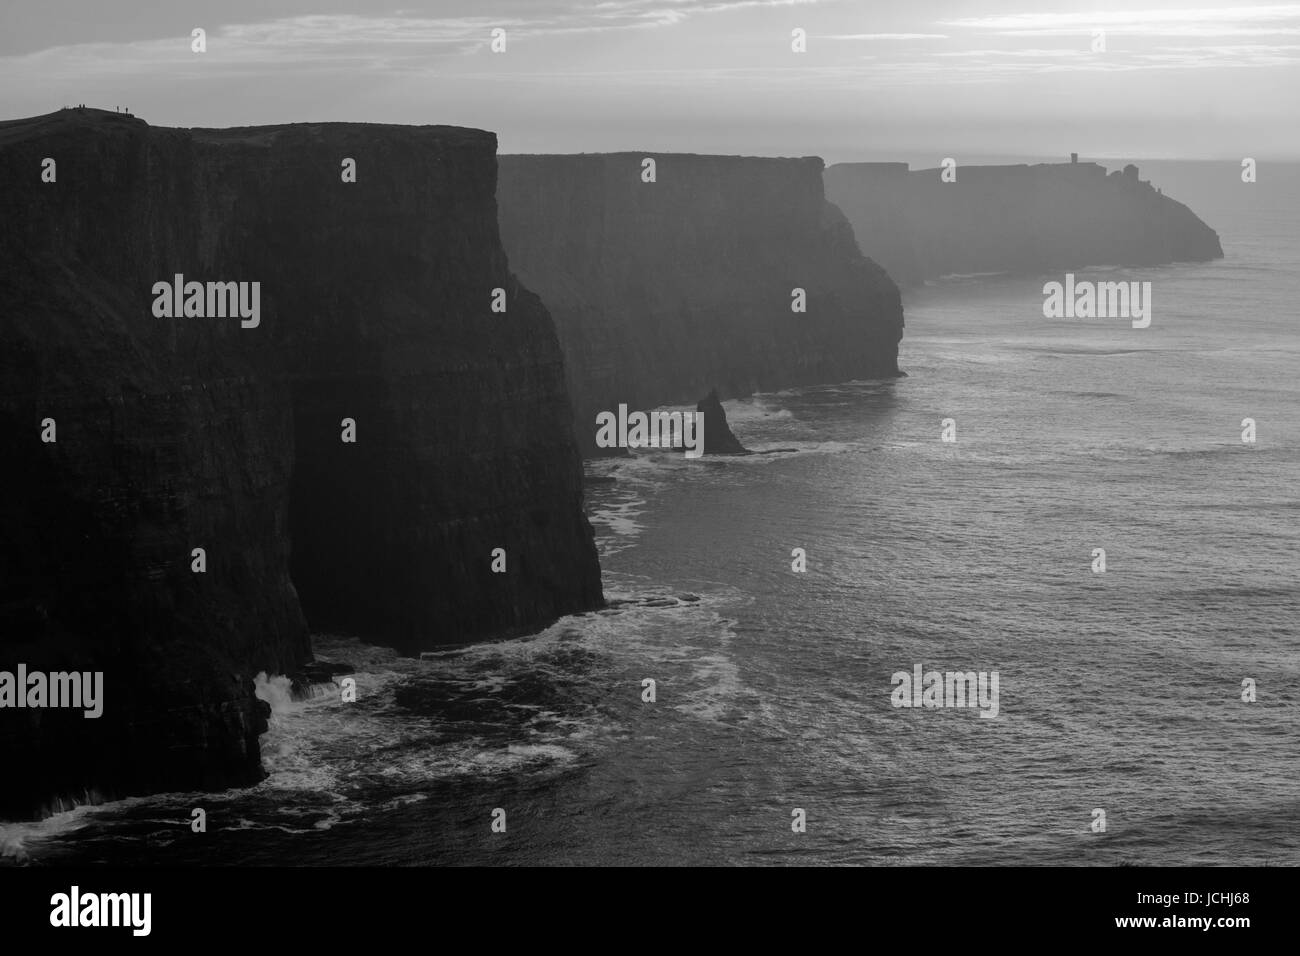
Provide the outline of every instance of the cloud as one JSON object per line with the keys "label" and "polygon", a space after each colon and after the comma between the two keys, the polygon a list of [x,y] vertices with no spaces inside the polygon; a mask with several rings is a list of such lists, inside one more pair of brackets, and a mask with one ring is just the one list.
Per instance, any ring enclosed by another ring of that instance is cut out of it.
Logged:
{"label": "cloud", "polygon": [[[366,65],[375,69],[400,69],[422,59],[469,54],[486,50],[492,28],[506,28],[510,42],[554,36],[667,27],[697,16],[722,14],[747,9],[792,7],[815,4],[820,0],[605,0],[596,4],[476,3],[472,15],[430,17],[406,12],[391,15],[313,14],[225,24],[208,29],[207,63],[231,67],[294,63],[300,65]],[[123,42],[90,42],[52,46],[31,52],[0,57],[0,68],[37,64],[58,75],[95,76],[130,72],[134,62],[142,73],[170,65],[185,72],[203,65],[190,50],[188,32],[180,35]]]}
{"label": "cloud", "polygon": [[1250,24],[1283,21],[1300,21],[1300,4],[1203,8],[1156,8],[1141,10],[1053,13],[1034,13],[996,16],[961,18],[940,21],[942,26],[987,31],[1027,31],[1056,30],[1074,28],[1080,31],[1093,29],[1134,28],[1153,30],[1190,24],[1219,25]]}
{"label": "cloud", "polygon": [[934,55],[945,57],[979,57],[993,59],[1004,57],[1055,58],[1063,58],[1093,55],[1087,49],[1075,48],[1060,48],[1058,49],[1026,49],[1004,50],[987,49],[941,52]]}
{"label": "cloud", "polygon": [[885,40],[948,39],[948,34],[912,33],[876,33],[872,34],[842,34],[820,35],[816,36],[817,39],[843,40]]}

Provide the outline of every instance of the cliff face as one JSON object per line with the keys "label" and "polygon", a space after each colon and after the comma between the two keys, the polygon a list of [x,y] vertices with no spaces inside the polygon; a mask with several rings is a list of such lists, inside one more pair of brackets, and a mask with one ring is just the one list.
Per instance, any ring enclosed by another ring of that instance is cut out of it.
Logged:
{"label": "cliff face", "polygon": [[827,194],[848,216],[863,253],[881,264],[903,287],[946,274],[990,272],[1039,272],[1095,265],[1152,265],[1223,257],[1217,234],[1186,207],[1139,180],[1136,171],[1110,173],[1095,163],[1000,166],[957,166],[955,182],[942,182],[939,169],[911,171],[902,163],[856,163],[831,166],[825,172]]}
{"label": "cliff face", "polygon": [[[626,403],[631,410],[693,401],[713,385],[731,396],[804,384],[895,375],[903,321],[898,289],[882,270],[859,254],[850,225],[823,195],[821,160],[627,153],[559,156],[501,156],[498,194],[502,239],[521,280],[540,294],[555,318],[565,356],[581,448],[594,454],[595,415]],[[642,182],[642,161],[647,155],[656,160],[656,182]],[[792,312],[792,289],[805,290],[806,312]]]}
{"label": "cliff face", "polygon": [[[0,125],[0,258],[0,444],[7,490],[0,502],[0,669],[104,671],[104,714],[95,720],[74,711],[0,709],[0,763],[20,770],[2,789],[0,816],[33,812],[48,800],[92,789],[106,795],[244,784],[261,777],[257,737],[267,723],[251,682],[257,671],[291,672],[311,658],[307,628],[340,630],[406,649],[537,629],[560,615],[601,605],[599,572],[591,531],[581,509],[581,469],[558,345],[547,309],[512,277],[495,226],[495,136],[470,129],[335,124],[194,131],[151,128],[137,119],[87,109]],[[260,324],[244,329],[238,317],[155,318],[153,285],[178,273],[188,281],[260,281]],[[57,182],[40,181],[45,156],[57,160]],[[357,160],[356,183],[340,181],[344,157]],[[193,548],[206,549],[206,572],[191,570]],[[497,287],[506,289],[506,314],[490,310]],[[40,440],[45,418],[55,419],[57,442]],[[494,548],[505,549],[505,574],[491,571]],[[343,418],[355,420],[355,443],[341,441]]]}

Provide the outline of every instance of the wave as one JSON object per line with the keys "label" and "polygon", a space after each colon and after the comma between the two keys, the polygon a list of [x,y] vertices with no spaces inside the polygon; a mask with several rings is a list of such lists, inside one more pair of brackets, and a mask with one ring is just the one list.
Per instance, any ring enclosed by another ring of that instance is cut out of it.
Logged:
{"label": "wave", "polygon": [[955,273],[946,274],[933,279],[924,280],[924,285],[929,286],[944,283],[958,282],[968,280],[979,280],[997,277],[1013,277],[1015,273],[1007,271],[991,271],[989,272]]}
{"label": "wave", "polygon": [[351,666],[357,700],[345,704],[336,684],[318,684],[308,693],[295,693],[287,676],[259,674],[255,682],[257,696],[272,706],[268,732],[260,740],[266,779],[251,788],[204,794],[164,794],[76,807],[35,822],[0,825],[0,858],[9,864],[35,862],[85,843],[139,838],[142,829],[155,847],[171,842],[187,822],[192,807],[202,806],[228,830],[306,835],[366,821],[376,812],[428,800],[432,787],[499,786],[499,780],[548,779],[611,747],[626,734],[628,717],[640,706],[641,678],[654,674],[673,686],[672,708],[688,719],[723,721],[745,690],[728,650],[735,621],[722,614],[722,606],[740,596],[729,589],[710,594],[678,593],[615,574],[607,587],[608,609],[565,618],[535,636],[437,649],[414,658],[343,635],[319,635],[314,640],[317,660]]}
{"label": "wave", "polygon": [[0,823],[0,860],[9,863],[26,863],[44,842],[72,835],[86,825],[86,815],[95,808],[88,804],[68,810],[58,812],[38,821]]}
{"label": "wave", "polygon": [[746,399],[729,400],[722,404],[729,423],[733,426],[737,423],[747,423],[755,421],[790,420],[794,418],[792,411],[778,403],[760,394]]}
{"label": "wave", "polygon": [[101,816],[114,814],[140,806],[169,805],[190,795],[161,795],[157,798],[135,797],[112,801],[101,800],[97,795],[89,794],[86,802],[56,810],[39,820],[0,822],[0,862],[8,865],[29,863],[39,859],[47,847],[62,841],[76,838],[95,823]]}

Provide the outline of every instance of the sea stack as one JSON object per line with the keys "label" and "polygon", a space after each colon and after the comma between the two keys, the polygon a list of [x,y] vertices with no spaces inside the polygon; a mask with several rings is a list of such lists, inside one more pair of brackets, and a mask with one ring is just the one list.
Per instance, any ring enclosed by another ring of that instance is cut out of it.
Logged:
{"label": "sea stack", "polygon": [[697,412],[703,416],[703,454],[708,455],[746,455],[751,453],[739,443],[729,427],[725,410],[720,400],[716,389],[711,389],[707,395],[697,403]]}

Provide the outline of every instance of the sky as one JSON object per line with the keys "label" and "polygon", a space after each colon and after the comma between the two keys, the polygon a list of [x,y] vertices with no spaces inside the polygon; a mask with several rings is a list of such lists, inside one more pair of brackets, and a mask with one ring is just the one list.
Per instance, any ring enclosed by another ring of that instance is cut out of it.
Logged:
{"label": "sky", "polygon": [[[291,122],[350,121],[471,126],[497,132],[501,152],[678,151],[909,161],[918,166],[991,157],[1104,157],[1297,159],[1300,151],[1300,4],[1015,0],[443,0],[439,2],[360,0],[5,0],[0,5],[0,119],[42,114],[74,102],[111,109],[122,104],[155,126],[218,127]],[[206,32],[206,53],[191,50],[193,29]],[[491,50],[493,30],[504,30],[505,51]],[[805,52],[794,51],[796,29],[806,36]]]}

